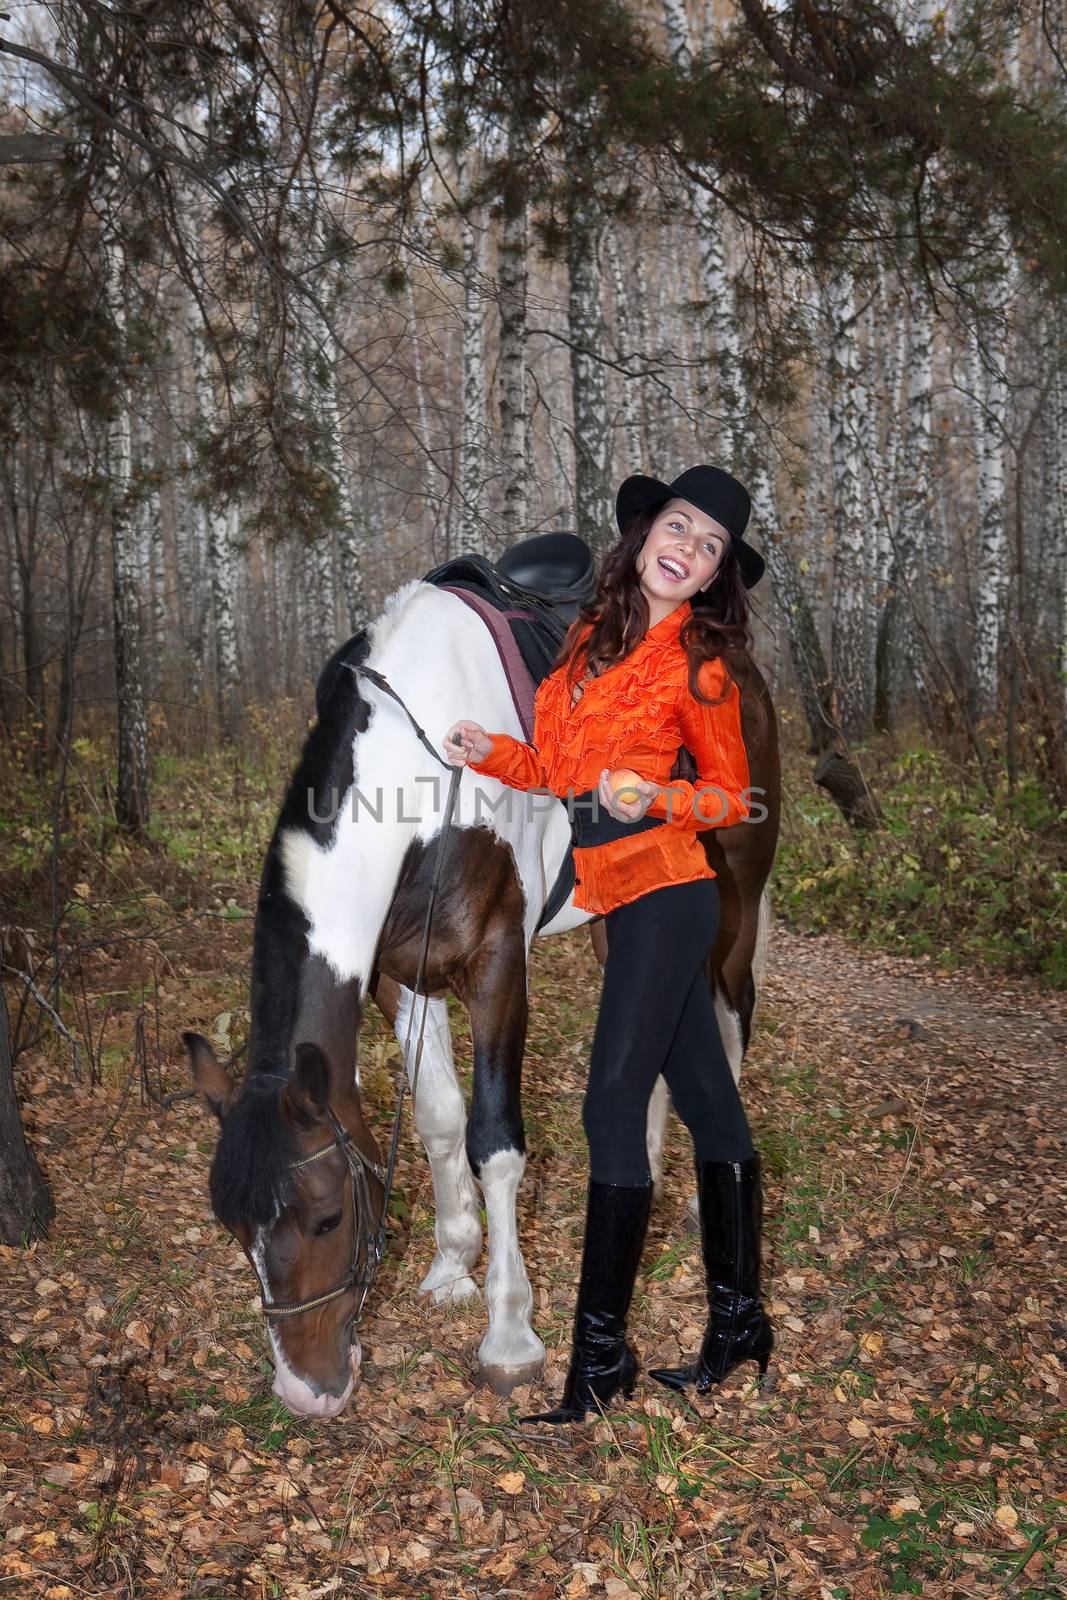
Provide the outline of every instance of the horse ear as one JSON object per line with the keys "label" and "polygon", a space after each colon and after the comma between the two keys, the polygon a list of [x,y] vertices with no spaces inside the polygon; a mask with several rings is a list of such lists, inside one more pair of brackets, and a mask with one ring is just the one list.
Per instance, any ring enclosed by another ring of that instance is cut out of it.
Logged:
{"label": "horse ear", "polygon": [[319,1113],[325,1111],[330,1097],[330,1067],[326,1056],[318,1045],[305,1042],[297,1045],[295,1051],[295,1086],[307,1102]]}
{"label": "horse ear", "polygon": [[195,1087],[207,1109],[214,1113],[221,1123],[229,1109],[238,1086],[217,1060],[210,1044],[203,1036],[195,1032],[184,1032],[182,1036],[189,1058],[191,1076]]}

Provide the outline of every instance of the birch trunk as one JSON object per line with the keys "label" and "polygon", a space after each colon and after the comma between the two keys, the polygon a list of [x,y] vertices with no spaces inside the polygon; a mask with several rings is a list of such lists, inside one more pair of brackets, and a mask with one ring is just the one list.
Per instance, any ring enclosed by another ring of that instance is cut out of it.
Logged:
{"label": "birch trunk", "polygon": [[975,442],[978,524],[974,647],[972,657],[972,711],[976,718],[988,717],[996,711],[998,701],[1000,637],[1007,545],[1004,498],[1005,474],[1004,447],[1008,398],[1006,370],[1008,340],[1006,322],[1011,283],[1006,275],[997,284],[988,300],[990,316],[984,333],[976,331],[968,338],[968,360]]}
{"label": "birch trunk", "polygon": [[1067,732],[1067,341],[1062,310],[1054,306],[1046,315],[1048,330],[1045,361],[1052,366],[1053,374],[1043,424],[1045,467],[1042,511],[1044,538],[1038,567],[1047,573],[1053,597],[1052,614],[1053,659],[1059,673],[1059,711]]}
{"label": "birch trunk", "polygon": [[879,731],[887,731],[893,726],[895,702],[891,671],[895,620],[900,609],[893,585],[894,552],[899,529],[899,485],[902,466],[903,440],[901,387],[907,347],[907,328],[902,295],[879,293],[875,318],[874,348],[884,353],[883,377],[878,392],[883,409],[882,448],[877,454],[878,476],[874,562],[874,590],[872,598],[872,627],[874,638],[873,689],[873,726]]}
{"label": "birch trunk", "polygon": [[567,125],[564,137],[569,195],[567,257],[569,279],[568,302],[574,455],[576,531],[596,550],[613,541],[614,522],[610,464],[611,434],[604,369],[598,357],[607,347],[601,291],[600,247],[605,218],[595,190],[595,176],[590,167],[586,136],[579,117]]}
{"label": "birch trunk", "polygon": [[[137,834],[144,832],[149,819],[149,756],[142,659],[142,630],[138,596],[139,569],[136,527],[131,512],[132,468],[131,427],[131,399],[125,377],[118,378],[115,412],[109,428],[108,467],[112,569],[112,610],[117,711],[117,755],[116,818],[121,828]],[[125,259],[119,239],[112,237],[103,246],[103,260],[109,307],[122,346],[127,327]]]}
{"label": "birch trunk", "polygon": [[[645,463],[643,470],[652,470],[655,464],[664,461],[666,452],[666,432],[664,424],[662,390],[659,384],[646,376],[641,380],[638,392],[640,405],[642,438],[644,442],[645,454],[636,458],[637,463]],[[632,279],[634,324],[639,363],[644,366],[649,364],[653,347],[648,299],[648,280],[643,267],[644,253],[639,250],[637,268]],[[640,470],[635,462],[633,470]]]}
{"label": "birch trunk", "polygon": [[240,714],[238,688],[239,672],[236,624],[237,590],[237,563],[235,545],[238,528],[238,510],[234,503],[211,510],[208,516],[208,560],[213,611],[216,701],[219,726],[224,736],[231,737],[236,733]]}
{"label": "birch trunk", "polygon": [[867,487],[860,442],[866,427],[866,389],[860,378],[854,286],[847,274],[829,285],[826,294],[826,312],[830,335],[831,361],[831,454],[834,503],[834,551],[832,605],[832,653],[835,696],[840,726],[848,739],[864,738],[870,726],[871,697],[868,667],[869,603],[865,550],[865,507]]}
{"label": "birch trunk", "polygon": [[914,691],[922,707],[928,712],[929,695],[920,636],[925,622],[925,609],[919,583],[927,574],[931,493],[932,442],[931,403],[933,348],[933,328],[931,307],[923,286],[918,283],[909,298],[907,356],[905,376],[905,429],[899,486],[899,519],[897,537],[895,592],[898,598],[899,642],[904,677]]}
{"label": "birch trunk", "polygon": [[[341,341],[333,327],[317,318],[316,324],[326,361],[326,376],[317,400],[320,420],[325,436],[325,467],[335,486],[337,513],[336,540],[331,532],[322,534],[323,549],[317,563],[322,590],[325,626],[321,639],[329,655],[337,640],[337,596],[334,569],[335,544],[339,560],[344,619],[343,631],[346,635],[359,629],[369,618],[364,579],[365,551],[362,538],[362,524],[356,514],[349,473],[345,459],[341,423]],[[339,286],[335,285],[329,299],[334,321],[341,315]]]}
{"label": "birch trunk", "polygon": [[[506,544],[523,537],[528,525],[529,462],[528,413],[526,390],[527,297],[527,210],[524,192],[515,197],[507,196],[498,267],[500,305],[499,398],[500,444],[504,481],[502,519]],[[520,169],[526,158],[528,134],[515,117],[509,122],[507,156],[512,170]]]}
{"label": "birch trunk", "polygon": [[[177,610],[182,649],[189,679],[190,699],[198,701],[202,692],[204,656],[203,613],[201,586],[202,544],[198,536],[204,525],[203,511],[194,500],[195,475],[188,440],[187,399],[177,375],[172,375],[169,395],[172,424],[172,453],[171,472],[174,485],[175,524],[175,557],[178,583]],[[186,317],[186,329],[190,366],[195,360],[196,336]],[[191,401],[195,412],[195,391]]]}
{"label": "birch trunk", "polygon": [[473,182],[473,162],[466,152],[458,160],[458,187],[464,206],[459,219],[463,262],[462,362],[463,382],[463,411],[461,425],[460,472],[460,518],[459,535],[464,550],[490,556],[484,512],[488,404],[485,361],[484,228],[480,217],[473,219],[465,202]]}
{"label": "birch trunk", "polygon": [[[628,286],[623,269],[620,245],[615,230],[611,227],[605,231],[604,246],[613,290],[616,356],[628,365],[639,359],[635,349]],[[639,471],[643,462],[638,381],[624,373],[620,375],[621,391],[623,454],[629,472]]]}

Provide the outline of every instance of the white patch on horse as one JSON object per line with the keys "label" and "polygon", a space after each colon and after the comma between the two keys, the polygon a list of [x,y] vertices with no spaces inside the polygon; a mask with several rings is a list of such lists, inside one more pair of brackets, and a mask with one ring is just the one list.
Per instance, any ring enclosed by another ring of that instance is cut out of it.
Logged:
{"label": "white patch on horse", "polygon": [[[352,1377],[340,1397],[319,1390],[297,1374],[290,1365],[280,1342],[275,1324],[268,1320],[267,1329],[273,1353],[275,1373],[273,1391],[294,1415],[332,1417],[343,1410],[352,1392],[359,1363],[354,1358]],[[266,1261],[266,1237],[269,1226],[256,1229],[249,1251],[260,1285],[263,1300],[266,1305],[273,1303]]]}
{"label": "white patch on horse", "polygon": [[[432,1293],[436,1303],[466,1299],[480,1294],[470,1272],[481,1254],[483,1241],[478,1194],[465,1150],[466,1110],[463,1093],[454,1068],[446,1004],[442,999],[429,999],[415,1096],[414,1121],[429,1160],[434,1194],[436,1255],[419,1287],[419,1293]],[[410,1028],[405,1065],[409,1080],[413,1084],[418,1035],[425,998],[402,986],[394,1029],[403,1048]]]}
{"label": "white patch on horse", "polygon": [[516,1196],[526,1163],[525,1155],[517,1150],[501,1150],[484,1161],[478,1180],[484,1193],[489,1230],[489,1260],[484,1289],[490,1324],[479,1348],[479,1367],[493,1387],[505,1387],[508,1374],[518,1383],[543,1365],[546,1347],[531,1326],[533,1298],[519,1243],[516,1212]]}
{"label": "white patch on horse", "polygon": [[739,1087],[743,1054],[743,1037],[739,1015],[729,1004],[716,986],[715,997],[715,1009],[723,1045],[735,1082]]}
{"label": "white patch on horse", "polygon": [[355,1384],[354,1375],[350,1377],[341,1395],[335,1396],[326,1391],[320,1392],[291,1369],[280,1346],[274,1327],[270,1326],[269,1331],[274,1354],[275,1376],[273,1391],[291,1412],[300,1416],[335,1417],[345,1408]]}
{"label": "white patch on horse", "polygon": [[653,1200],[658,1205],[663,1193],[663,1145],[670,1104],[668,1086],[664,1077],[660,1074],[656,1079],[649,1101],[646,1124],[646,1147],[653,1187]]}

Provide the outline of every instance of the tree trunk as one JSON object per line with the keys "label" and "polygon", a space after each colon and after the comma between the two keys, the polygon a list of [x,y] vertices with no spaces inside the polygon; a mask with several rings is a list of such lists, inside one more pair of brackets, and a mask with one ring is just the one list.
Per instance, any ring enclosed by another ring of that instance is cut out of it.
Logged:
{"label": "tree trunk", "polygon": [[[461,423],[460,482],[461,519],[459,533],[464,551],[491,556],[493,552],[487,548],[484,497],[488,437],[486,424],[488,412],[485,360],[484,227],[464,209],[460,221],[463,268],[463,411]],[[458,184],[462,201],[473,186],[469,158],[465,154],[458,163]]]}
{"label": "tree trunk", "polygon": [[895,549],[899,524],[900,497],[899,492],[903,445],[901,387],[907,349],[907,322],[902,294],[890,298],[880,292],[875,320],[875,347],[883,352],[883,378],[877,389],[878,403],[883,409],[884,450],[877,453],[878,483],[876,518],[874,585],[871,601],[871,619],[874,642],[872,723],[877,732],[887,732],[894,726],[896,702],[892,678],[893,653],[900,608],[895,593]]}
{"label": "tree trunk", "polygon": [[240,712],[238,689],[239,674],[236,627],[237,571],[235,544],[238,528],[237,506],[231,502],[227,507],[211,508],[208,517],[208,556],[212,595],[215,639],[216,703],[219,726],[224,734],[231,737],[236,733]]}
{"label": "tree trunk", "polygon": [[1007,421],[1008,390],[1005,371],[1008,345],[1006,322],[1010,290],[1008,276],[998,281],[989,301],[990,320],[985,334],[975,333],[967,339],[976,453],[979,519],[975,595],[975,631],[972,674],[972,709],[976,719],[991,716],[997,709],[1000,632],[1006,551],[1004,438]]}
{"label": "tree trunk", "polygon": [[0,1241],[9,1246],[17,1246],[24,1241],[47,1234],[54,1215],[54,1202],[35,1156],[26,1141],[16,1093],[6,1004],[0,991]]}
{"label": "tree trunk", "polygon": [[[504,475],[502,518],[506,544],[522,538],[527,531],[529,478],[528,408],[526,390],[527,296],[527,231],[526,196],[520,185],[518,194],[506,194],[503,232],[499,252],[500,341],[499,360],[501,458]],[[521,170],[525,158],[528,133],[517,116],[512,116],[508,131],[508,162],[513,171]]]}
{"label": "tree trunk", "polygon": [[[139,564],[135,520],[131,513],[132,464],[131,457],[131,397],[124,383],[118,393],[114,418],[109,429],[108,456],[112,569],[112,597],[118,745],[116,815],[119,826],[133,833],[143,833],[149,820],[149,758],[142,662],[142,632],[138,588]],[[122,339],[126,332],[125,277],[122,246],[113,237],[103,249],[112,317]]]}
{"label": "tree trunk", "polygon": [[897,542],[897,578],[894,609],[904,674],[925,713],[929,715],[929,693],[920,637],[925,614],[921,589],[927,578],[931,485],[931,397],[933,354],[933,328],[931,308],[923,284],[914,284],[909,299],[907,357],[905,380],[905,433],[899,484],[899,516]]}
{"label": "tree trunk", "polygon": [[[616,229],[608,228],[604,238],[605,253],[611,278],[614,307],[614,340],[616,357],[631,364],[635,358],[631,311],[629,302],[630,288],[623,269],[621,249]],[[643,461],[638,381],[621,373],[623,452],[627,474],[642,470]]]}
{"label": "tree trunk", "polygon": [[831,419],[831,452],[834,501],[834,547],[832,613],[832,655],[834,688],[839,722],[848,739],[864,738],[870,726],[870,668],[868,642],[869,602],[867,558],[867,475],[861,449],[868,407],[866,386],[860,376],[855,298],[851,277],[845,274],[828,287],[826,300],[832,352]]}
{"label": "tree trunk", "polygon": [[604,370],[600,358],[607,345],[601,293],[600,241],[604,222],[581,120],[577,115],[565,130],[567,181],[569,193],[567,255],[569,278],[568,304],[574,456],[576,531],[597,550],[614,541],[613,497],[610,479],[611,435]]}

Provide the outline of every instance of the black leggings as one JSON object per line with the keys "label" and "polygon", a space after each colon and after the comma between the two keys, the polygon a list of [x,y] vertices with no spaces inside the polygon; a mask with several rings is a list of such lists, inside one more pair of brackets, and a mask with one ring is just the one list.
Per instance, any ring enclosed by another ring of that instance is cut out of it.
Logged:
{"label": "black leggings", "polygon": [[648,1103],[658,1074],[665,1076],[676,1109],[691,1134],[697,1159],[712,1161],[743,1161],[754,1154],[749,1126],[725,1052],[703,961],[718,932],[720,912],[718,885],[710,878],[653,889],[605,916],[608,950],[583,1110],[592,1181],[636,1186],[650,1182],[646,1137]]}

